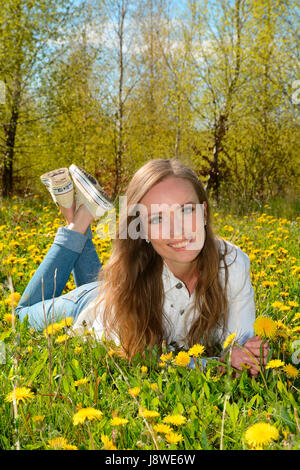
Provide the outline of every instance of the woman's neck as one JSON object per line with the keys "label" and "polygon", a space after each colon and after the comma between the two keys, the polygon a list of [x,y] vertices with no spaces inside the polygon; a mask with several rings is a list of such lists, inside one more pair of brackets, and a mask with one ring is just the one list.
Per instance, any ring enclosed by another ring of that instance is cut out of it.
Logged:
{"label": "woman's neck", "polygon": [[189,291],[190,295],[191,295],[195,287],[197,280],[197,275],[195,274],[195,270],[196,264],[194,263],[189,263],[185,265],[186,264],[180,263],[176,264],[172,263],[166,260],[164,260],[168,267],[172,272],[174,276],[181,280],[185,285]]}

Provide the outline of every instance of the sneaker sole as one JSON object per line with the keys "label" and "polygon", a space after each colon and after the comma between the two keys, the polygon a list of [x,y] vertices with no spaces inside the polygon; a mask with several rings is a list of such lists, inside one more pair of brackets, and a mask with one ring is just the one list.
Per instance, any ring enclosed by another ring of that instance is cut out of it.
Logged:
{"label": "sneaker sole", "polygon": [[[81,170],[75,166],[71,165],[69,169],[71,174],[73,178],[84,190],[95,203],[108,210],[113,208],[113,203],[112,201],[102,188],[96,188],[89,180]],[[92,177],[94,181],[98,184],[98,182]]]}
{"label": "sneaker sole", "polygon": [[[54,170],[41,176],[40,178],[42,183],[50,190],[51,189],[55,195],[58,195],[63,194],[69,192],[73,189],[73,184],[71,178],[70,180],[68,169],[64,168],[61,168],[63,169]],[[69,181],[63,185],[62,186],[59,182],[59,178],[54,178],[60,176],[64,176],[66,180],[68,177]]]}

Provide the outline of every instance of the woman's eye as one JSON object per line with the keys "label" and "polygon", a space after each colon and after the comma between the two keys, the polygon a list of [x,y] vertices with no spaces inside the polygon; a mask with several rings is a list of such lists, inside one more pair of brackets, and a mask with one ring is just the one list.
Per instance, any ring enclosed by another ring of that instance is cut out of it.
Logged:
{"label": "woman's eye", "polygon": [[183,212],[186,214],[188,214],[194,211],[194,207],[192,206],[185,206],[187,207],[183,207]]}
{"label": "woman's eye", "polygon": [[152,219],[150,221],[151,224],[156,224],[161,222],[162,218],[161,216],[156,216],[158,217],[155,217]]}

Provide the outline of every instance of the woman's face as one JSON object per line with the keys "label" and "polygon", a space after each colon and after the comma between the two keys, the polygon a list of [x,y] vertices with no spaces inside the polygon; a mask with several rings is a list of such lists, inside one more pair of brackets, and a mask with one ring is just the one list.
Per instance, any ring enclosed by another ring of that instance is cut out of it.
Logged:
{"label": "woman's face", "polygon": [[169,177],[152,187],[145,195],[140,202],[145,208],[145,212],[143,222],[146,236],[151,242],[153,247],[163,258],[168,264],[181,263],[189,263],[193,261],[202,249],[205,241],[205,234],[204,221],[206,217],[206,202],[201,204],[193,186],[191,182],[182,178]]}

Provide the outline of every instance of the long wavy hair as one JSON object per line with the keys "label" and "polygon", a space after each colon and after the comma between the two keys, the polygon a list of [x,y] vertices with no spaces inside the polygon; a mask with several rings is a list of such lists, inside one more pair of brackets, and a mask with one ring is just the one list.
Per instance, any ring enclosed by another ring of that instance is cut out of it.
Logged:
{"label": "long wavy hair", "polygon": [[[143,357],[146,347],[150,350],[156,345],[161,349],[162,341],[167,340],[163,325],[165,319],[163,310],[164,294],[162,277],[163,259],[145,239],[141,238],[136,239],[119,237],[120,233],[124,234],[132,221],[136,217],[125,211],[121,211],[116,236],[113,242],[112,254],[100,272],[101,291],[96,303],[96,311],[100,301],[104,301],[103,315],[104,335],[108,339],[118,336],[121,354],[130,360],[139,352]],[[193,186],[201,203],[207,202],[206,236],[203,248],[196,258],[196,269],[198,273],[198,279],[195,289],[195,308],[198,314],[190,327],[185,340],[188,347],[196,343],[202,343],[210,355],[214,352],[216,341],[215,335],[216,327],[220,327],[224,330],[228,313],[226,290],[228,278],[228,270],[225,260],[227,246],[224,240],[215,235],[211,226],[210,208],[206,193],[196,174],[189,168],[178,160],[168,159],[154,159],[143,165],[133,176],[126,191],[127,207],[137,205],[146,193],[156,184],[169,177],[188,179]],[[218,276],[221,258],[224,262],[225,274],[225,285],[223,289]],[[221,252],[218,239],[224,242],[225,250]]]}

